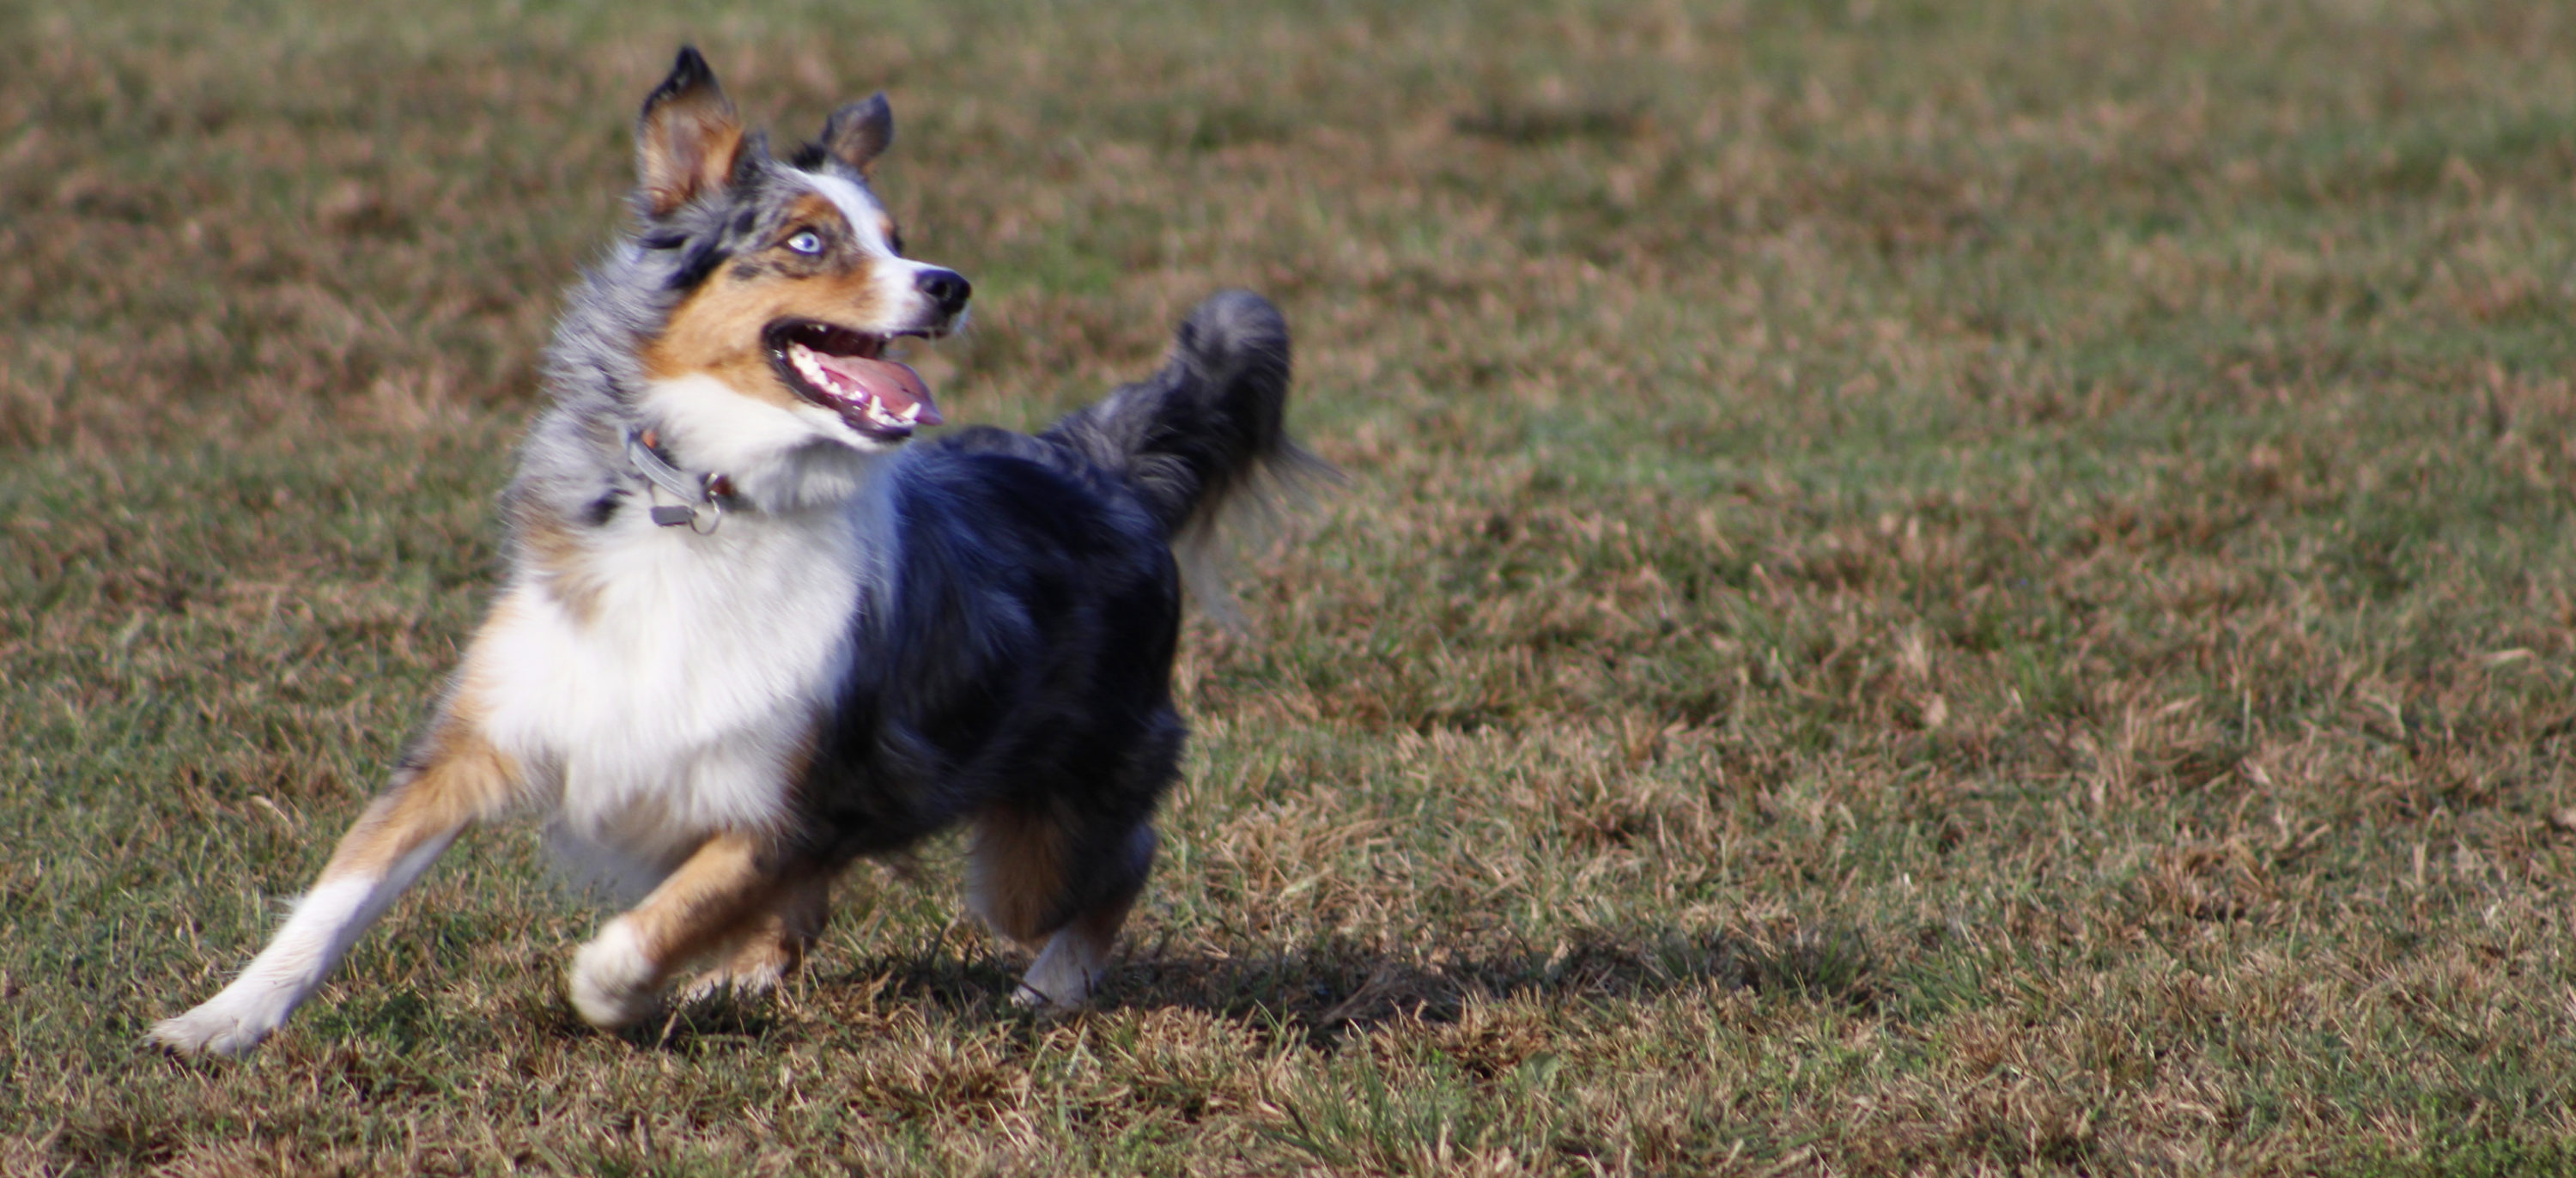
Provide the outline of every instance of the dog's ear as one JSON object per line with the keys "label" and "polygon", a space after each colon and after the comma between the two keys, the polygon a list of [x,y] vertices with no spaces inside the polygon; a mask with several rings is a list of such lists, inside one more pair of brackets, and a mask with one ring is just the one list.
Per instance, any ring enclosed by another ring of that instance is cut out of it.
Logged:
{"label": "dog's ear", "polygon": [[843,106],[828,118],[818,142],[825,151],[864,174],[873,162],[892,142],[894,133],[890,104],[881,91],[867,100]]}
{"label": "dog's ear", "polygon": [[694,47],[682,47],[671,74],[646,98],[638,126],[638,192],[651,216],[667,215],[700,195],[723,188],[733,171],[744,144],[744,131],[731,101],[724,95],[706,61]]}

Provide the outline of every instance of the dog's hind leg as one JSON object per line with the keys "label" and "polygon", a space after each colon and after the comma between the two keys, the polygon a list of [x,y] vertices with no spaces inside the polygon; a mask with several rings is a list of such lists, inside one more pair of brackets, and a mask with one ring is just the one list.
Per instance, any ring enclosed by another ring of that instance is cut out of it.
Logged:
{"label": "dog's hind leg", "polygon": [[828,922],[832,878],[829,872],[817,872],[782,883],[768,900],[728,933],[713,968],[688,983],[681,999],[687,1001],[729,993],[740,996],[767,993],[796,970]]}
{"label": "dog's hind leg", "polygon": [[342,839],[315,882],[271,941],[225,990],[185,1014],[155,1024],[150,1038],[182,1052],[238,1053],[255,1045],[276,1029],[325,980],[359,935],[411,885],[468,824],[497,812],[509,802],[520,782],[519,766],[480,734],[472,698],[462,694],[449,702],[426,736],[407,756],[391,782]]}
{"label": "dog's hind leg", "polygon": [[633,1024],[659,1008],[665,981],[677,967],[720,947],[739,934],[744,923],[774,909],[802,874],[791,871],[768,840],[739,832],[712,837],[636,906],[612,920],[574,956],[569,978],[570,999],[580,1015],[594,1026],[612,1030]]}
{"label": "dog's hind leg", "polygon": [[1118,934],[1149,873],[1158,840],[1150,826],[1139,824],[1102,836],[1077,839],[1054,820],[1008,805],[997,805],[978,817],[975,830],[970,883],[974,907],[995,930],[1021,941],[1045,943],[1012,996],[1016,1004],[1061,1012],[1082,1005],[1103,976]]}
{"label": "dog's hind leg", "polygon": [[1054,932],[1013,993],[1014,1003],[1046,1010],[1069,1010],[1088,1000],[1094,987],[1105,974],[1111,951],[1128,914],[1142,890],[1159,839],[1150,827],[1137,826],[1117,856],[1120,882]]}

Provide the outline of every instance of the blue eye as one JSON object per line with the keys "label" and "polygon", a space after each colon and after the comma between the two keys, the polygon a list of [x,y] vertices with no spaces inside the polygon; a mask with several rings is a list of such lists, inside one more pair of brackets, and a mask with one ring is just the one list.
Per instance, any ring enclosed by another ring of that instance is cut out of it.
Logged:
{"label": "blue eye", "polygon": [[819,235],[811,230],[804,230],[796,233],[785,242],[786,247],[797,253],[809,255],[819,254],[823,248],[823,242]]}

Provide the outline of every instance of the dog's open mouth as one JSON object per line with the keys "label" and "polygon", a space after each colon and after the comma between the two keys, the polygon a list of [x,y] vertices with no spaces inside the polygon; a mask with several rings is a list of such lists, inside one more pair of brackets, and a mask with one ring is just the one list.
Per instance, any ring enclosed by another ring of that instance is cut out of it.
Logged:
{"label": "dog's open mouth", "polygon": [[881,357],[891,337],[867,334],[808,320],[788,320],[772,324],[764,333],[773,366],[787,386],[804,399],[837,412],[850,427],[871,438],[895,442],[909,437],[917,427],[943,422],[920,375],[905,364]]}

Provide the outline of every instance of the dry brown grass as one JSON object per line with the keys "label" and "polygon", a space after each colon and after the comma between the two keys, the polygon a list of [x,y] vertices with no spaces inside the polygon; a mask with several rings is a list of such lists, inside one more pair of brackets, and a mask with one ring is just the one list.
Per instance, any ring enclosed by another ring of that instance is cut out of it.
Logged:
{"label": "dry brown grass", "polygon": [[[2576,1169],[2569,899],[2576,835],[2570,308],[2576,305],[2576,24],[2552,4],[1789,4],[1299,5],[1229,16],[1158,3],[635,13],[574,5],[375,14],[272,0],[205,17],[145,6],[0,10],[0,301],[0,981],[0,1173],[468,1172],[2519,1173]],[[1128,959],[1095,1012],[1039,1023],[999,1002],[1015,956],[954,919],[954,852],[931,854],[918,881],[861,880],[808,973],[773,1005],[706,1008],[624,1040],[582,1031],[554,979],[595,914],[550,883],[524,830],[475,835],[279,1039],[245,1064],[185,1064],[136,1049],[138,1033],[236,968],[363,798],[474,616],[494,558],[489,512],[559,289],[617,217],[628,112],[681,38],[700,41],[747,109],[801,133],[836,100],[888,87],[903,131],[883,182],[917,250],[978,282],[977,327],[924,364],[952,419],[1034,423],[1150,362],[1171,317],[1217,284],[1269,292],[1298,327],[1302,430],[1352,477],[1289,545],[1256,554],[1240,589],[1258,638],[1194,632],[1181,679],[1200,736]]]}

